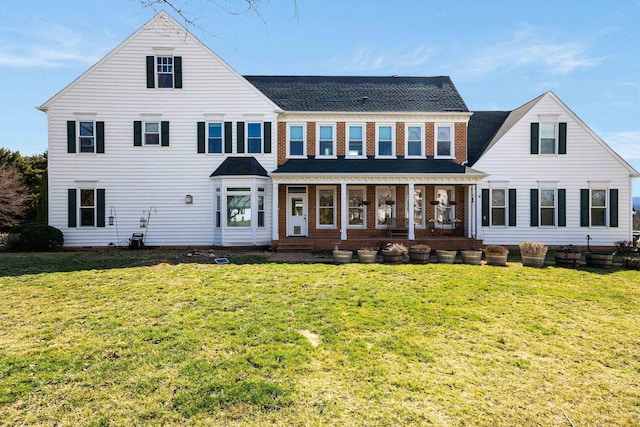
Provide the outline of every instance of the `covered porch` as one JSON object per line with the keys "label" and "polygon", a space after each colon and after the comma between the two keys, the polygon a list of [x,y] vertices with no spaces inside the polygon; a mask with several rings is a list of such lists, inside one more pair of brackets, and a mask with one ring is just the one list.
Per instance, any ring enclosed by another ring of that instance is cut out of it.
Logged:
{"label": "covered porch", "polygon": [[387,242],[399,242],[408,246],[419,243],[426,243],[434,249],[466,249],[479,248],[483,243],[476,239],[476,216],[475,186],[480,174],[470,173],[451,176],[440,175],[413,177],[406,176],[336,177],[286,177],[272,175],[273,195],[273,229],[272,247],[279,251],[312,251],[331,250],[337,242],[341,248],[354,250],[366,247],[378,247]]}

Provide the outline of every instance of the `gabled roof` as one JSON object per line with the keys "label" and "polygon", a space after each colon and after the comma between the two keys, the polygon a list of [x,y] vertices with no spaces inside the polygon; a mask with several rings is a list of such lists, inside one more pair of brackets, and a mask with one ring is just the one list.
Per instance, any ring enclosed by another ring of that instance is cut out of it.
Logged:
{"label": "gabled roof", "polygon": [[290,159],[271,174],[399,174],[466,174],[470,169],[451,160],[430,158],[419,159],[408,159],[401,157],[394,159],[376,159],[372,156],[362,159],[350,159],[340,156],[334,159],[318,159],[310,155],[308,159]]}
{"label": "gabled roof", "polygon": [[542,99],[546,97],[550,97],[578,124],[590,134],[594,140],[601,144],[623,167],[627,169],[632,177],[640,177],[640,173],[637,171],[596,134],[565,104],[552,92],[552,91],[548,91],[512,111],[476,112],[471,116],[468,126],[468,135],[472,139],[472,143],[468,147],[468,153],[469,165],[473,166],[484,154],[488,151]]}
{"label": "gabled roof", "polygon": [[223,162],[209,177],[222,176],[258,176],[267,177],[269,176],[267,172],[254,157],[227,157]]}
{"label": "gabled roof", "polygon": [[468,112],[467,107],[451,80],[448,76],[432,77],[365,77],[343,76],[244,76],[247,80],[283,109],[287,111],[297,111],[321,112],[325,111],[348,112]]}

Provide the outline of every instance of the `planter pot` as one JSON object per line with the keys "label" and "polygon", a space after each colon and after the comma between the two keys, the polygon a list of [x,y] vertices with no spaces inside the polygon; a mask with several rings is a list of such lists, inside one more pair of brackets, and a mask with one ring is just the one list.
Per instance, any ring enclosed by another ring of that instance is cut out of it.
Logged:
{"label": "planter pot", "polygon": [[586,257],[586,262],[587,266],[599,268],[611,268],[613,265],[613,254],[599,253],[591,252],[587,252]]}
{"label": "planter pot", "polygon": [[579,266],[582,255],[582,252],[555,252],[555,262],[557,266],[574,268]]}
{"label": "planter pot", "polygon": [[384,263],[391,264],[398,264],[402,263],[403,255],[402,253],[393,252],[385,251],[383,249],[382,254]]}
{"label": "planter pot", "polygon": [[430,251],[416,251],[409,248],[409,258],[411,263],[420,264],[426,264],[430,262]]}
{"label": "planter pot", "polygon": [[333,256],[336,263],[341,264],[350,263],[353,254],[352,251],[344,250],[334,250],[333,252]]}
{"label": "planter pot", "polygon": [[523,266],[533,267],[540,268],[544,267],[545,257],[546,256],[532,255],[526,255],[522,254],[521,257]]}
{"label": "planter pot", "polygon": [[481,250],[468,250],[466,251],[461,251],[462,262],[465,264],[474,265],[479,265],[481,264],[482,252]]}
{"label": "planter pot", "polygon": [[485,254],[485,258],[487,263],[487,265],[502,266],[506,266],[507,265],[507,261],[508,253],[503,255],[501,254]]}
{"label": "planter pot", "polygon": [[436,254],[438,263],[454,264],[452,263],[454,263],[457,252],[458,251],[440,250],[436,250]]}
{"label": "planter pot", "polygon": [[376,262],[377,256],[377,251],[372,251],[358,250],[357,252],[359,261],[360,263],[371,264]]}

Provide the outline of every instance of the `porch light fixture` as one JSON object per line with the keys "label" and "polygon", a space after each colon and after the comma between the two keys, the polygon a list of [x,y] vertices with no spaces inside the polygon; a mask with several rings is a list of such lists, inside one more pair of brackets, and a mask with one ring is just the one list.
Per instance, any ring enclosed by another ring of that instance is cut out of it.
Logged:
{"label": "porch light fixture", "polygon": [[187,194],[185,198],[186,204],[193,204],[193,196],[189,194]]}

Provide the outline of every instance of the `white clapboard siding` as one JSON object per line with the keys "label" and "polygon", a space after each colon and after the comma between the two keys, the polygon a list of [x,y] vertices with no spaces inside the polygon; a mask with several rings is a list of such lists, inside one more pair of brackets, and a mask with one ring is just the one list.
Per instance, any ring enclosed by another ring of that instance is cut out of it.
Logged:
{"label": "white clapboard siding", "polygon": [[[547,93],[487,152],[474,164],[474,168],[490,174],[478,187],[478,198],[482,188],[489,188],[492,181],[507,181],[506,188],[517,188],[517,227],[480,227],[480,236],[486,244],[515,244],[527,240],[541,241],[551,245],[587,245],[586,236],[591,235],[591,245],[612,246],[615,241],[630,239],[630,199],[632,170],[598,138],[560,101],[551,93]],[[619,190],[619,226],[614,228],[604,227],[580,227],[580,189],[589,187],[589,181],[606,181],[608,188]],[[539,187],[539,181],[557,181],[557,188],[566,188],[566,227],[530,227],[530,189]],[[541,122],[540,114],[558,114],[557,122],[567,122],[567,155],[530,155],[530,122]],[[478,224],[482,224],[480,210],[478,210]]]}
{"label": "white clapboard siding", "polygon": [[[197,154],[197,122],[206,121],[206,114],[223,114],[223,120],[233,122],[233,146],[236,151],[236,121],[272,121],[272,153],[253,155],[268,172],[276,168],[276,124],[278,107],[234,71],[162,11],[145,26],[41,108],[47,111],[49,128],[49,223],[63,231],[67,246],[105,246],[118,240],[115,226],[67,228],[67,188],[104,188],[106,192],[106,216],[113,205],[117,213],[119,244],[126,244],[133,232],[147,232],[147,245],[212,245],[216,239],[228,245],[270,244],[271,229],[270,208],[266,210],[265,230],[218,230],[215,238],[214,184],[210,176],[228,155]],[[173,55],[182,57],[183,89],[146,89],[146,55],[154,55],[154,48],[173,49]],[[67,122],[94,113],[95,121],[105,122],[105,154],[67,154]],[[133,146],[133,121],[145,121],[144,114],[158,114],[158,120],[170,122],[170,146]],[[153,206],[156,210],[151,215],[149,229],[139,228],[141,214]],[[193,204],[184,203],[187,193],[193,196]]]}

